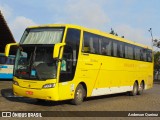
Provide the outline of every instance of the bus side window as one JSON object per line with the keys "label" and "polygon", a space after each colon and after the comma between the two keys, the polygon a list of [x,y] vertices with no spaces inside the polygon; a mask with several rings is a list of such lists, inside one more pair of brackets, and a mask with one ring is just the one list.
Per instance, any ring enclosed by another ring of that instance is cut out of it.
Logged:
{"label": "bus side window", "polygon": [[123,43],[119,42],[119,44],[118,55],[121,59],[122,57],[123,59],[124,55]]}
{"label": "bus side window", "polygon": [[147,62],[152,62],[152,54],[151,50],[148,50],[147,53]]}
{"label": "bus side window", "polygon": [[61,70],[62,72],[71,73],[72,72],[73,62],[73,55],[72,51],[74,51],[70,49],[73,49],[68,46],[65,46],[64,52],[61,62]]}
{"label": "bus side window", "polygon": [[117,42],[113,42],[113,56],[117,57],[117,49],[118,45],[117,47]]}
{"label": "bus side window", "polygon": [[87,32],[84,32],[84,37],[83,46],[83,50],[82,51],[86,53],[100,54],[99,53],[99,45],[98,41],[99,43],[98,36]]}
{"label": "bus side window", "polygon": [[143,52],[141,48],[140,51],[140,60],[143,61]]}
{"label": "bus side window", "polygon": [[103,38],[101,42],[101,54],[110,56],[112,52],[112,41],[108,38]]}
{"label": "bus side window", "polygon": [[142,48],[140,51],[141,61],[147,61],[146,50],[147,49]]}
{"label": "bus side window", "polygon": [[95,51],[93,39],[94,38],[90,37],[89,42],[90,53],[95,53]]}
{"label": "bus side window", "polygon": [[62,71],[66,72],[67,71],[66,64],[67,66],[66,60],[62,58],[61,68],[61,72]]}
{"label": "bus side window", "polygon": [[99,40],[97,35],[93,35],[93,45],[95,52],[95,54],[99,54]]}
{"label": "bus side window", "polygon": [[104,41],[102,44],[101,42],[101,54],[103,55],[107,55],[107,46]]}
{"label": "bus side window", "polygon": [[128,53],[129,57],[128,55],[129,59],[134,59],[134,53],[133,55],[134,51],[133,52],[134,48],[132,45],[129,45],[128,48]]}
{"label": "bus side window", "polygon": [[144,61],[147,61],[147,51],[148,50],[144,49]]}
{"label": "bus side window", "polygon": [[[69,28],[67,30],[66,40],[66,44],[64,48],[61,64],[60,81],[61,82],[69,81],[73,80],[74,76],[75,76],[75,74],[77,63],[79,52],[80,39],[81,31],[79,29],[75,29]],[[82,44],[85,46],[85,50],[87,50],[85,52],[88,52],[89,49],[88,48],[89,46],[88,41],[83,41],[86,43]],[[85,35],[84,39],[87,39],[88,39]],[[84,47],[82,51],[84,52],[84,51]]]}
{"label": "bus side window", "polygon": [[83,50],[82,51],[86,53],[89,53],[90,52],[89,41],[89,37],[87,33],[84,33],[83,44]]}
{"label": "bus side window", "polygon": [[112,54],[112,40],[108,40],[108,43],[106,47],[107,51],[107,55],[111,56]]}
{"label": "bus side window", "polygon": [[133,49],[134,50],[133,48],[134,47],[128,44],[125,44],[125,58],[129,59],[133,59],[134,57],[133,53],[134,53]]}
{"label": "bus side window", "polygon": [[73,71],[74,71],[73,60],[73,55],[72,50],[73,52],[72,48],[66,45],[64,49],[63,58],[62,56],[61,65],[61,71],[60,78],[60,82],[71,81],[72,80],[74,76]]}
{"label": "bus side window", "polygon": [[140,60],[140,50],[137,46],[136,48],[135,46],[134,51],[135,60]]}
{"label": "bus side window", "polygon": [[128,58],[128,48],[126,43],[124,49],[125,47],[125,58]]}
{"label": "bus side window", "polygon": [[109,48],[109,42],[107,38],[103,38],[103,40],[101,37],[100,42],[100,54],[105,55],[109,55],[108,46]]}

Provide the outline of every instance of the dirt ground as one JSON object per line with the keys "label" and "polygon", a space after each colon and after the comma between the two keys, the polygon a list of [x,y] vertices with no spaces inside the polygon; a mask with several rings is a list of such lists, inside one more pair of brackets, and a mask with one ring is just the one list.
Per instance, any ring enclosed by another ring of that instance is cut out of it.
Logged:
{"label": "dirt ground", "polygon": [[[89,98],[85,100],[82,104],[77,106],[73,105],[71,105],[69,101],[52,102],[48,101],[43,102],[39,102],[35,99],[20,97],[13,97],[12,90],[12,81],[1,81],[0,84],[0,92],[1,90],[0,99],[0,111],[52,111],[54,114],[54,111],[103,111],[160,111],[160,82],[156,82],[153,88],[144,92],[142,95],[133,96],[129,96],[124,93],[120,94],[111,95],[96,97]],[[66,114],[65,112],[61,112],[62,116]],[[94,114],[98,114],[99,113],[93,112]],[[75,117],[76,117],[76,113],[75,113]],[[74,114],[74,113],[70,113],[73,114]]]}

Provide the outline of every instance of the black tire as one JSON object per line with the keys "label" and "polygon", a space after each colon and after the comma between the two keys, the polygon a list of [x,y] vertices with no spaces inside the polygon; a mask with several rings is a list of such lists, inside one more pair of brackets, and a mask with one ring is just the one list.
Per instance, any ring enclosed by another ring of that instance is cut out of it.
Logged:
{"label": "black tire", "polygon": [[83,102],[85,95],[86,92],[84,88],[81,84],[79,84],[76,89],[74,96],[74,99],[72,100],[71,101],[72,104],[77,105],[81,104]]}
{"label": "black tire", "polygon": [[130,93],[131,96],[133,96],[137,95],[138,91],[138,85],[136,81],[133,86],[133,89]]}
{"label": "black tire", "polygon": [[145,83],[141,82],[140,87],[138,89],[138,93],[136,94],[141,95],[143,92],[144,88],[144,84]]}

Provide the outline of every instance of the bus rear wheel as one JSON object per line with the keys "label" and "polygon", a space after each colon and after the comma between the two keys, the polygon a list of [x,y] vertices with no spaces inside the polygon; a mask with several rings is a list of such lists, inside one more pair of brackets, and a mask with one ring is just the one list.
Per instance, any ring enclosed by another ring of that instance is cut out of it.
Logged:
{"label": "bus rear wheel", "polygon": [[144,83],[142,81],[138,90],[138,95],[141,95],[143,93],[144,87]]}
{"label": "bus rear wheel", "polygon": [[83,102],[85,95],[86,92],[83,86],[81,85],[83,84],[79,84],[76,89],[74,96],[74,99],[72,100],[71,101],[72,104],[77,105],[81,104]]}
{"label": "bus rear wheel", "polygon": [[130,93],[131,96],[133,96],[137,95],[138,91],[138,85],[136,81],[133,86],[133,89]]}

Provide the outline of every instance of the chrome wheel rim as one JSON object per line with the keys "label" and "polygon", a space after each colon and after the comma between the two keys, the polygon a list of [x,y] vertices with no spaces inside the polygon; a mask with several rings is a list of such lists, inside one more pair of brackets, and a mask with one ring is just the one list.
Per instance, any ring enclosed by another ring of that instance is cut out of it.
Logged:
{"label": "chrome wheel rim", "polygon": [[137,92],[137,87],[136,83],[133,90],[134,94],[138,93]]}
{"label": "chrome wheel rim", "polygon": [[82,101],[83,99],[83,93],[81,89],[80,89],[78,90],[77,91],[76,96],[78,100],[78,101]]}
{"label": "chrome wheel rim", "polygon": [[142,91],[143,91],[144,87],[143,83],[141,83],[140,86],[139,90]]}

